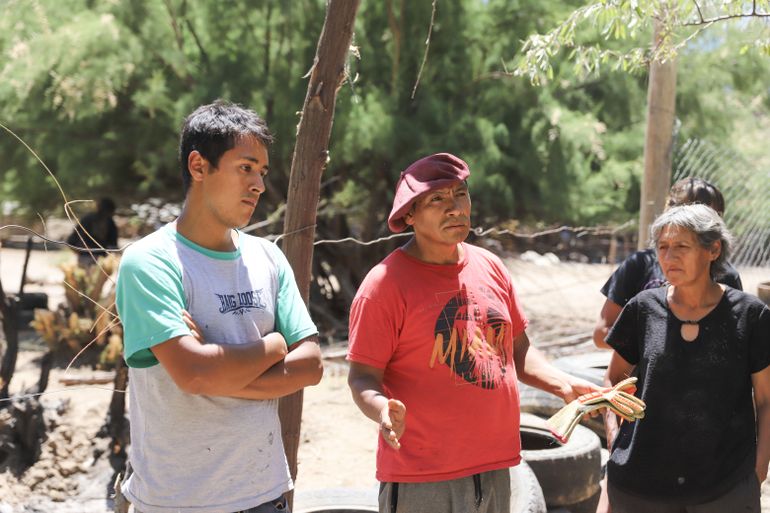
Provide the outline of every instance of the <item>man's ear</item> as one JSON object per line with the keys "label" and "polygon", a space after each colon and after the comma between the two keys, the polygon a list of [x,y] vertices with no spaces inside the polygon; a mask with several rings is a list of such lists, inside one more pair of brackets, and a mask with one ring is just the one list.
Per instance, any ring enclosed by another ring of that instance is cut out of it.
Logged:
{"label": "man's ear", "polygon": [[208,172],[209,164],[207,160],[196,150],[192,150],[188,156],[188,170],[190,173],[192,181],[201,181],[204,175]]}
{"label": "man's ear", "polygon": [[415,204],[412,204],[412,205],[409,211],[405,214],[403,218],[404,222],[407,226],[410,226],[414,224],[414,218]]}

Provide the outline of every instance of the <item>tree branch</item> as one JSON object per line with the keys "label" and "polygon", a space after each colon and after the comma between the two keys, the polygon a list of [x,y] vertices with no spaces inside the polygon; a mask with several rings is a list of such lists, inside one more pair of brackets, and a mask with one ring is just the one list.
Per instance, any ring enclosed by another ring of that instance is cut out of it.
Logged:
{"label": "tree branch", "polygon": [[401,25],[403,21],[404,5],[402,1],[400,4],[400,22],[397,21],[393,11],[392,0],[387,0],[386,4],[387,10],[388,24],[392,34],[394,46],[393,62],[391,72],[391,94],[395,94],[400,60],[401,38],[402,40]]}
{"label": "tree branch", "polygon": [[178,48],[182,53],[183,49],[183,37],[175,16],[173,9],[168,0],[164,0],[163,3],[168,13],[172,29],[174,33],[175,39]]}
{"label": "tree branch", "polygon": [[697,9],[700,20],[701,23],[705,23],[704,17],[702,13],[701,9],[697,1],[696,0],[692,0],[695,5],[696,9]]}
{"label": "tree branch", "polygon": [[266,30],[264,45],[265,49],[264,50],[263,73],[265,78],[270,77],[271,57],[272,31],[271,23],[272,9],[272,3],[268,2],[266,6],[265,24]]}
{"label": "tree branch", "polygon": [[710,25],[717,22],[733,19],[750,18],[770,18],[770,13],[760,13],[753,11],[755,12],[750,13],[719,16],[714,18],[704,19],[701,15],[701,20],[696,22],[692,22],[684,23],[680,26],[695,26]]}
{"label": "tree branch", "polygon": [[185,18],[185,22],[201,55],[203,63],[207,70],[210,70],[210,61],[209,57],[207,53],[203,47],[201,42],[192,24],[192,22],[189,18]]}
{"label": "tree branch", "polygon": [[[168,13],[171,27],[174,34],[175,41],[178,49],[183,61],[186,63],[184,51],[184,37],[180,25],[177,20],[177,17],[169,0],[163,0],[163,3]],[[179,74],[184,80],[188,86],[192,86],[194,83],[194,77],[185,69],[180,69]],[[183,3],[183,10],[186,9],[186,3]],[[173,70],[175,66],[171,66]]]}
{"label": "tree branch", "polygon": [[423,58],[412,93],[411,99],[414,99],[418,85],[419,84],[422,72],[427,60],[432,31],[434,24],[435,17],[436,11],[436,4],[437,0],[433,0],[432,5],[432,10],[430,24],[428,33],[426,41],[426,46]]}

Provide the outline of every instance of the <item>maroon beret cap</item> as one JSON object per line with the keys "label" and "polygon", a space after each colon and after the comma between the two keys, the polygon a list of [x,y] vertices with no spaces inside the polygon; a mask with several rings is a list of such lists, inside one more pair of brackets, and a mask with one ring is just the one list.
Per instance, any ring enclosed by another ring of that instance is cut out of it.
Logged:
{"label": "maroon beret cap", "polygon": [[404,231],[407,227],[403,218],[409,211],[415,200],[421,195],[430,191],[451,186],[457,182],[466,180],[470,173],[468,166],[464,161],[449,153],[439,153],[421,159],[415,162],[402,172],[396,188],[392,210],[388,218],[388,225],[391,231],[397,233]]}

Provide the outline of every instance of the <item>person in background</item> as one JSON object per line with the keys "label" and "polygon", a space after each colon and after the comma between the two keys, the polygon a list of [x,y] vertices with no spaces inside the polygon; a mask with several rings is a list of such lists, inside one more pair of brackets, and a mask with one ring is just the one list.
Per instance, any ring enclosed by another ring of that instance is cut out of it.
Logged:
{"label": "person in background", "polygon": [[98,201],[96,210],[84,216],[69,236],[66,242],[74,248],[83,248],[78,251],[78,263],[82,268],[95,264],[98,258],[107,255],[107,250],[117,248],[118,238],[118,229],[113,219],[116,209],[115,203],[111,198],[105,197]]}
{"label": "person in background", "polygon": [[651,225],[651,238],[667,285],[640,292],[627,303],[605,340],[614,351],[604,384],[611,386],[634,373],[638,378],[636,393],[647,405],[644,419],[619,424],[613,412],[605,412],[608,447],[612,449],[607,468],[607,492],[612,513],[701,513],[734,512],[760,513],[760,486],[767,476],[770,459],[770,309],[756,297],[716,281],[725,271],[732,240],[721,217],[709,206],[694,204],[670,208]]}
{"label": "person in background", "polygon": [[[660,287],[666,284],[666,279],[659,265],[653,247],[634,253],[624,260],[600,290],[606,299],[600,313],[600,317],[593,332],[594,345],[602,349],[610,349],[605,340],[607,334],[627,302],[642,290]],[[725,210],[723,194],[712,184],[695,176],[677,181],[671,188],[667,202],[667,208],[696,203],[709,206],[722,216]],[[739,290],[743,290],[739,273],[726,261],[724,274],[719,277],[717,281]]]}
{"label": "person in background", "polygon": [[509,513],[511,496],[509,468],[521,462],[517,378],[569,401],[599,387],[553,368],[529,340],[526,333],[527,321],[515,292],[510,274],[498,257],[481,248],[464,242],[470,231],[471,200],[466,180],[471,172],[464,160],[443,152],[416,161],[401,174],[388,222],[390,230],[397,233],[411,227],[414,235],[369,272],[356,294],[350,310],[349,385],[358,408],[379,426],[376,478],[380,481],[379,510],[384,513],[468,513]]}

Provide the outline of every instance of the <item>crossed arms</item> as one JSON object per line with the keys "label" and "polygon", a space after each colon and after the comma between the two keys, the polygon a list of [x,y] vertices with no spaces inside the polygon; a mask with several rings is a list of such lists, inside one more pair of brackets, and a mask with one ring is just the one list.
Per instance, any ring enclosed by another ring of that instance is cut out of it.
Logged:
{"label": "crossed arms", "polygon": [[256,341],[235,345],[223,345],[208,343],[202,338],[201,333],[187,312],[183,312],[184,319],[193,334],[175,337],[152,347],[152,352],[180,389],[191,394],[232,397],[256,400],[279,398],[320,382],[323,372],[320,350],[316,334],[301,340],[289,349],[283,336],[277,332],[271,333]]}

